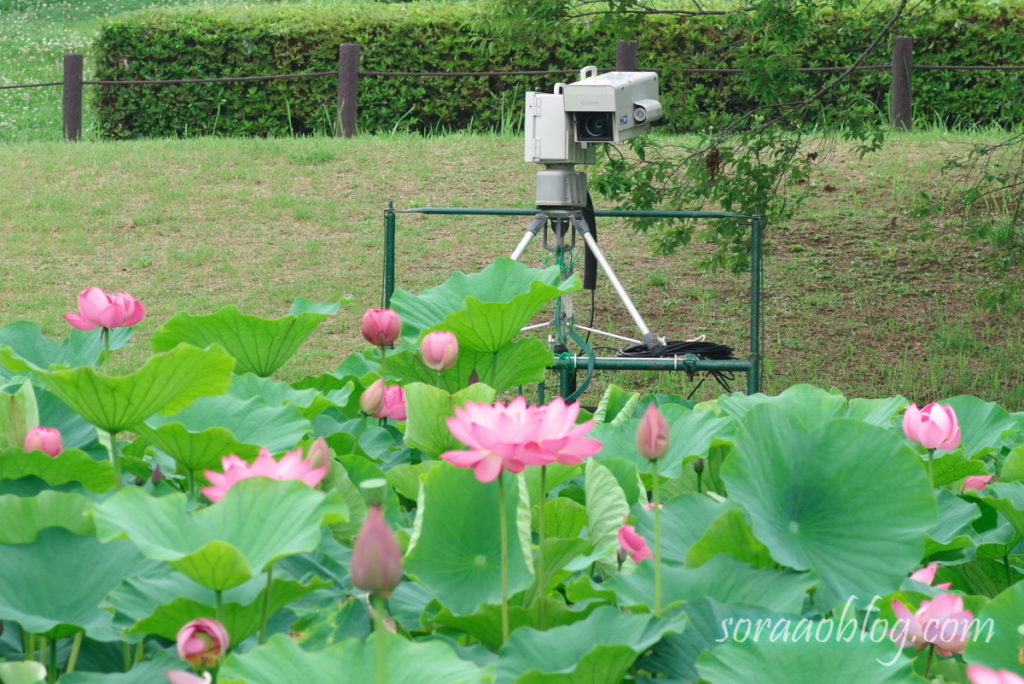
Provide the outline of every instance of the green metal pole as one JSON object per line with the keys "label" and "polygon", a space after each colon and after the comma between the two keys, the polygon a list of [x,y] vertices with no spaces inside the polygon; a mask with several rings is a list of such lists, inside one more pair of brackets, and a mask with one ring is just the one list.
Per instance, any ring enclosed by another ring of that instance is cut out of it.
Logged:
{"label": "green metal pole", "polygon": [[393,202],[389,201],[385,212],[384,259],[384,278],[383,307],[388,308],[394,291],[395,275],[395,249],[396,227],[396,214],[393,207]]}
{"label": "green metal pole", "polygon": [[759,216],[754,216],[751,222],[751,307],[750,330],[750,356],[751,366],[748,376],[748,394],[753,394],[761,391],[761,372],[762,362],[761,339],[761,311],[762,277],[763,229],[763,218]]}

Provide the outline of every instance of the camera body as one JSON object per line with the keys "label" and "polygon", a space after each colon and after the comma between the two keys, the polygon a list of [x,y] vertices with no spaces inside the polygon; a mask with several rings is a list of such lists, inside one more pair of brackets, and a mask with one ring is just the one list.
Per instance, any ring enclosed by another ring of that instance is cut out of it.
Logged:
{"label": "camera body", "polygon": [[569,84],[557,83],[552,93],[527,92],[525,126],[526,136],[525,159],[530,162],[546,164],[590,164],[595,162],[595,151],[591,143],[617,142],[648,133],[652,125],[663,117],[662,107],[658,98],[658,78],[655,72],[609,72],[598,76],[596,67],[588,66],[581,69],[581,80]]}

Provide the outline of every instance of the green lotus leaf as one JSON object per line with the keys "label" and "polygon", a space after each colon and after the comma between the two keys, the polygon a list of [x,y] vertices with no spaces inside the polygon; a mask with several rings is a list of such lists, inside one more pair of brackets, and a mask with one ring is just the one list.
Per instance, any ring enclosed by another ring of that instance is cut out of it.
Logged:
{"label": "green lotus leaf", "polygon": [[0,392],[0,448],[20,448],[24,443],[25,438],[30,429],[40,425],[37,401],[30,381],[24,381],[14,393]]}
{"label": "green lotus leaf", "polygon": [[798,384],[790,387],[777,396],[761,394],[746,395],[738,392],[719,397],[718,402],[726,415],[738,421],[749,411],[760,404],[768,403],[795,416],[809,429],[835,418],[843,416],[848,408],[847,399],[837,390],[828,391],[809,384]]}
{"label": "green lotus leaf", "polygon": [[680,612],[658,618],[648,614],[627,614],[612,606],[600,606],[584,620],[542,631],[531,628],[522,628],[514,632],[501,650],[498,665],[498,680],[503,682],[619,684],[637,658],[667,634],[683,632],[686,617]]}
{"label": "green lotus leaf", "polygon": [[610,571],[619,548],[618,533],[629,513],[629,506],[625,494],[610,470],[593,459],[587,459],[585,467],[585,482],[586,508],[588,520],[588,537],[595,552],[604,552],[606,557],[601,562],[606,566],[605,570]]}
{"label": "green lotus leaf", "polygon": [[287,383],[249,373],[234,376],[227,395],[241,399],[258,398],[269,406],[289,405],[298,408],[306,419],[318,415],[330,407],[344,405],[344,401],[339,404],[324,395],[331,390],[321,391],[311,388],[299,389]]}
{"label": "green lotus leaf", "polygon": [[814,638],[780,639],[773,640],[766,637],[726,643],[702,655],[697,662],[697,670],[703,682],[854,682],[866,684],[905,684],[909,682],[925,682],[914,673],[911,660],[899,653],[895,644],[887,638],[875,641],[857,636],[848,640],[834,639],[821,641]]}
{"label": "green lotus leaf", "polygon": [[115,433],[129,430],[155,413],[173,413],[181,410],[199,397],[224,393],[229,386],[233,361],[222,349],[215,347],[204,350],[183,344],[168,353],[151,356],[141,370],[126,376],[111,376],[102,374],[90,367],[39,373],[45,380],[49,389],[65,403],[100,429]]}
{"label": "green lotus leaf", "polygon": [[130,538],[147,557],[166,562],[194,580],[212,589],[223,590],[240,585],[266,569],[281,557],[314,550],[320,541],[320,525],[345,521],[346,508],[337,493],[325,494],[295,480],[280,481],[257,477],[241,481],[232,487],[220,501],[204,509],[190,513],[186,496],[179,493],[154,498],[138,488],[123,489],[94,509],[98,537],[104,541],[124,536]]}
{"label": "green lotus leaf", "polygon": [[[216,617],[216,598],[214,592],[166,566],[162,566],[156,572],[127,579],[107,596],[107,602],[118,613],[114,623],[123,625],[127,634],[150,634],[160,636],[173,641],[182,625],[197,617]],[[266,593],[266,580],[263,575],[222,593],[222,620],[234,644],[239,644],[259,630]],[[331,586],[330,582],[317,578],[307,583],[274,576],[267,606],[271,615],[290,603],[316,590]]]}
{"label": "green lotus leaf", "polygon": [[902,433],[846,418],[823,421],[802,421],[778,405],[764,404],[750,409],[739,422],[735,453],[726,461],[721,472],[731,498],[749,511],[755,536],[769,548],[776,561],[797,570],[814,570],[823,580],[815,599],[818,606],[834,606],[856,595],[859,601],[894,592],[909,572],[917,568],[923,552],[925,535],[937,520],[937,507],[925,468]]}
{"label": "green lotus leaf", "polygon": [[534,269],[502,256],[481,272],[470,275],[458,272],[442,285],[415,295],[399,288],[392,297],[391,305],[402,317],[404,334],[415,337],[434,329],[449,330],[458,336],[460,349],[494,352],[512,340],[549,301],[580,288],[580,280],[575,276],[564,282],[557,266],[541,269]]}
{"label": "green lotus leaf", "polygon": [[224,348],[236,361],[236,373],[253,373],[259,376],[269,376],[287,361],[322,321],[337,312],[339,304],[308,308],[302,313],[293,313],[277,319],[267,319],[241,313],[235,306],[227,306],[212,315],[194,316],[186,312],[178,313],[153,334],[152,343],[155,352],[167,351],[183,343],[203,348],[215,344]]}
{"label": "green lotus leaf", "polygon": [[405,386],[406,406],[408,418],[404,441],[408,446],[436,458],[446,451],[464,449],[466,446],[450,433],[446,419],[455,415],[455,407],[471,402],[489,403],[493,401],[495,393],[493,388],[480,383],[469,386],[453,394],[435,387],[421,383],[413,383]]}
{"label": "green lotus leaf", "polygon": [[[499,492],[498,481],[485,484],[477,481],[472,471],[444,464],[423,474],[423,488],[417,513],[413,539],[405,559],[405,572],[428,586],[455,615],[472,614],[482,603],[499,603],[501,598],[501,554],[498,500]],[[529,565],[529,545],[524,548],[517,519],[518,502],[522,499],[517,477],[504,477],[504,494],[508,506],[509,572],[510,594],[525,589],[533,579]]]}
{"label": "green lotus leaf", "polygon": [[418,350],[405,350],[387,357],[381,365],[382,373],[399,377],[408,382],[420,382],[443,389],[448,392],[455,392],[469,385],[471,376],[476,372],[476,381],[494,388],[500,392],[514,387],[543,381],[546,369],[554,364],[554,356],[549,346],[534,337],[514,341],[493,352],[478,351],[461,348],[455,365],[441,373],[427,367],[423,362]]}
{"label": "green lotus leaf", "polygon": [[[729,510],[737,509],[739,505],[729,501],[719,503],[706,496],[690,492],[672,499],[664,504],[662,509],[663,543],[663,558],[678,563],[684,563],[692,546],[696,544],[704,537],[711,525]],[[637,531],[652,545],[654,538],[654,516],[652,511],[643,506],[633,508]]]}
{"label": "green lotus leaf", "polygon": [[147,655],[146,659],[136,664],[126,672],[96,672],[76,670],[75,672],[62,674],[59,680],[61,684],[152,684],[156,682],[162,683],[167,681],[166,670],[188,670],[186,664],[175,654],[165,651],[158,651]]}
{"label": "green lotus leaf", "polygon": [[1014,528],[1020,536],[1024,537],[1024,482],[995,482],[990,484],[983,490],[978,495],[983,501],[999,511],[1002,515]]}
{"label": "green lotus leaf", "polygon": [[618,424],[632,417],[640,401],[640,392],[628,391],[614,384],[609,384],[605,390],[594,414],[594,419],[599,423],[607,423]]}
{"label": "green lotus leaf", "polygon": [[301,682],[305,684],[336,684],[340,682],[377,682],[378,641],[383,638],[386,643],[387,682],[415,682],[419,684],[472,684],[494,680],[492,670],[460,659],[449,646],[439,641],[413,642],[389,632],[371,634],[365,643],[355,639],[345,640],[318,651],[306,652],[293,639],[281,634],[274,635],[264,644],[242,654],[231,654],[225,661],[218,674],[219,684],[281,684],[285,682]]}
{"label": "green lotus leaf", "polygon": [[978,457],[993,449],[998,450],[1008,439],[1021,430],[1016,420],[1001,406],[993,402],[986,402],[976,397],[962,395],[941,401],[953,408],[957,416],[962,435],[961,447],[968,456]]}
{"label": "green lotus leaf", "polygon": [[0,454],[0,479],[17,479],[34,475],[53,487],[76,481],[90,491],[103,492],[113,488],[115,483],[112,465],[107,461],[96,461],[83,451],[76,449],[68,449],[62,452],[58,458],[53,458],[41,451],[24,452],[19,449],[10,449]]}
{"label": "green lotus leaf", "polygon": [[720,554],[727,554],[755,567],[768,567],[774,564],[769,551],[753,534],[742,509],[736,508],[727,511],[713,521],[701,539],[696,542],[688,549],[684,563],[690,567],[698,567]]}
{"label": "green lotus leaf", "polygon": [[[93,503],[85,496],[76,493],[45,490],[32,497],[23,497],[10,494],[0,495],[0,544],[28,544],[36,540],[39,531],[49,527],[61,527],[75,534],[84,535],[93,534],[95,528],[92,520],[88,515]],[[114,485],[111,477],[109,485]]]}
{"label": "green lotus leaf", "polygon": [[[802,610],[809,589],[819,582],[812,574],[753,567],[731,556],[720,554],[698,568],[685,568],[665,565],[663,569],[663,600],[666,606],[678,601],[689,601],[707,596],[721,603],[735,603],[762,607],[767,610],[785,613],[797,613]],[[615,590],[620,605],[653,605],[654,589],[654,559],[640,562],[633,573],[619,575],[604,585]]]}
{"label": "green lotus leaf", "polygon": [[964,652],[964,659],[971,664],[979,664],[998,671],[1004,669],[1015,673],[1020,676],[1024,676],[1024,666],[1019,657],[1021,636],[1018,630],[1024,621],[1024,583],[1018,582],[995,597],[978,613]]}
{"label": "green lotus leaf", "polygon": [[973,547],[975,543],[972,538],[973,530],[971,522],[982,515],[979,506],[963,499],[946,489],[937,491],[939,517],[936,523],[928,533],[924,558],[930,558],[936,553],[944,551],[953,551]]}
{"label": "green lotus leaf", "polygon": [[241,399],[229,394],[198,399],[182,411],[171,416],[155,415],[136,427],[136,431],[173,457],[182,468],[197,471],[208,469],[220,470],[222,456],[233,453],[247,460],[253,460],[263,446],[275,453],[292,449],[314,428],[296,406],[268,405],[259,398]]}
{"label": "green lotus leaf", "polygon": [[111,641],[121,638],[111,627],[112,613],[101,607],[105,596],[125,577],[144,572],[154,566],[154,562],[145,558],[131,542],[124,540],[102,545],[94,536],[80,536],[60,527],[50,527],[40,531],[34,542],[26,544],[10,544],[3,547],[3,561],[0,565],[0,616],[19,623],[24,630],[54,638],[67,637],[83,629],[90,638],[101,641]]}
{"label": "green lotus leaf", "polygon": [[[64,341],[58,342],[44,335],[37,322],[19,321],[0,328],[0,365],[20,374],[34,370],[44,370],[57,366],[70,368],[96,365],[105,349],[100,330],[84,331],[72,328]],[[110,330],[110,349],[115,350],[127,345],[132,335],[132,328],[115,328]]]}

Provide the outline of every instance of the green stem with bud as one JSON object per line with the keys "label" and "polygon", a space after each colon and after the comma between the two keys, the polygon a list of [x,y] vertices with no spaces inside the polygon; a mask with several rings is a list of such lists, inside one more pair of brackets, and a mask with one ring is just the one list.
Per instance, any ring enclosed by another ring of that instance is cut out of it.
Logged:
{"label": "green stem with bud", "polygon": [[654,551],[655,573],[654,604],[653,611],[654,615],[659,615],[661,611],[662,591],[662,514],[660,503],[659,488],[658,460],[652,460],[652,493],[655,529],[655,547]]}

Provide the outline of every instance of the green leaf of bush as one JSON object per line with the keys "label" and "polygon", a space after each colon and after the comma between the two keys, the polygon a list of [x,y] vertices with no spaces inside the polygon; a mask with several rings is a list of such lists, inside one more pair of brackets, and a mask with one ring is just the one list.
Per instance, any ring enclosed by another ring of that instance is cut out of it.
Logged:
{"label": "green leaf of bush", "polygon": [[296,480],[279,481],[258,477],[240,481],[218,502],[202,510],[189,512],[187,496],[180,493],[155,498],[136,488],[123,489],[96,508],[94,514],[98,537],[105,541],[123,536],[129,537],[147,557],[166,562],[194,580],[212,589],[223,590],[237,586],[263,571],[280,557],[314,550],[320,542],[320,525],[344,521],[346,508],[337,493],[326,495]]}
{"label": "green leaf of bush", "polygon": [[770,550],[776,561],[798,570],[814,570],[823,580],[815,599],[819,606],[833,606],[855,595],[861,601],[895,591],[909,572],[917,567],[923,552],[925,535],[938,518],[935,500],[924,466],[901,433],[850,419],[813,421],[814,429],[778,405],[764,404],[753,408],[740,419],[735,452],[721,469],[730,497],[750,512],[754,533]]}
{"label": "green leaf of bush", "polygon": [[184,344],[167,353],[151,356],[141,370],[126,376],[108,376],[88,367],[40,373],[50,390],[69,406],[99,428],[111,432],[127,431],[155,413],[173,413],[181,410],[199,397],[224,393],[229,386],[233,361],[222,349],[215,347],[204,350]]}
{"label": "green leaf of bush", "polygon": [[241,313],[235,306],[227,306],[212,315],[196,316],[183,312],[177,314],[152,335],[153,351],[167,351],[183,343],[203,348],[213,344],[221,345],[237,362],[236,369],[238,373],[250,372],[260,376],[269,376],[287,361],[320,323],[338,310],[339,305],[325,305],[318,310],[288,315],[277,319],[267,319]]}

